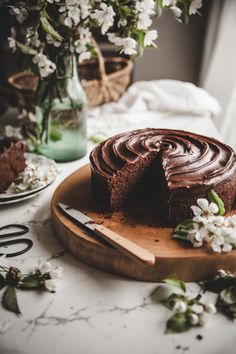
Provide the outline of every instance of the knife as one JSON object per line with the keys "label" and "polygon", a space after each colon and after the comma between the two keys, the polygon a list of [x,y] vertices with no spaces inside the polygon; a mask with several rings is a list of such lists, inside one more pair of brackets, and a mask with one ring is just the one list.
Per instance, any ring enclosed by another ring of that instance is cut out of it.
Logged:
{"label": "knife", "polygon": [[138,263],[142,265],[151,266],[155,265],[155,258],[154,254],[147,250],[139,246],[131,241],[111,230],[103,226],[98,224],[93,220],[83,213],[76,209],[71,208],[63,203],[58,203],[59,209],[67,216],[74,221],[75,221],[94,234],[101,237],[118,250]]}

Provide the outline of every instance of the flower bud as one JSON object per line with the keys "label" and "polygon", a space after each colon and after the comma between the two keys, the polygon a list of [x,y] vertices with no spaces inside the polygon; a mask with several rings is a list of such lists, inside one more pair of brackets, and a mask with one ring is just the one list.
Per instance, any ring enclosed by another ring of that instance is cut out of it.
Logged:
{"label": "flower bud", "polygon": [[207,313],[214,314],[216,313],[216,308],[214,304],[213,303],[209,303],[205,305],[204,308]]}
{"label": "flower bud", "polygon": [[43,274],[47,273],[51,271],[52,267],[50,262],[46,262],[46,263],[41,265],[40,270],[41,274]]}
{"label": "flower bud", "polygon": [[203,312],[203,313],[199,315],[199,325],[201,326],[205,326],[205,325],[207,322],[207,318],[206,313]]}
{"label": "flower bud", "polygon": [[185,302],[181,300],[180,300],[176,302],[173,308],[174,311],[180,313],[182,313],[186,311],[187,310],[187,306]]}
{"label": "flower bud", "polygon": [[199,316],[198,315],[193,313],[193,315],[192,313],[189,317],[189,320],[190,324],[194,326],[198,324],[199,322]]}

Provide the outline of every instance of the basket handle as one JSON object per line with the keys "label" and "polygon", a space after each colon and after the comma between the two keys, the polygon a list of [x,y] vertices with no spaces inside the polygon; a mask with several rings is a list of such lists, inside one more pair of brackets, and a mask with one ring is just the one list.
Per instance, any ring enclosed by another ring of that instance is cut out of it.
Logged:
{"label": "basket handle", "polygon": [[96,47],[98,61],[99,67],[99,74],[101,81],[105,81],[107,76],[106,74],[105,63],[104,58],[97,42],[93,37],[92,41],[94,45],[95,49]]}

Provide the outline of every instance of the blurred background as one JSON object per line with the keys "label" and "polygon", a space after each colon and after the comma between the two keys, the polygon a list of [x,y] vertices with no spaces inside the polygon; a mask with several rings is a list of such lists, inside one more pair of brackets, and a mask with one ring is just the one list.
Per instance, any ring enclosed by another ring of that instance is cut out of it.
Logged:
{"label": "blurred background", "polygon": [[[147,49],[142,57],[134,61],[134,69],[132,73],[131,82],[144,80],[172,79],[190,82],[205,89],[218,100],[221,106],[221,113],[213,121],[225,142],[236,148],[236,68],[236,44],[235,40],[236,34],[236,0],[208,0],[203,2],[203,6],[201,10],[201,16],[192,16],[188,25],[176,21],[171,12],[165,10],[162,17],[154,20],[153,27],[157,28],[159,36],[157,42],[159,49]],[[8,77],[17,72],[21,69],[21,58],[16,54],[12,54],[7,45],[6,24],[8,20],[7,14],[1,10],[0,17],[0,97],[0,108],[2,114],[8,105],[16,105],[16,99],[8,84]],[[95,33],[95,36],[104,56],[117,56],[113,46]]]}

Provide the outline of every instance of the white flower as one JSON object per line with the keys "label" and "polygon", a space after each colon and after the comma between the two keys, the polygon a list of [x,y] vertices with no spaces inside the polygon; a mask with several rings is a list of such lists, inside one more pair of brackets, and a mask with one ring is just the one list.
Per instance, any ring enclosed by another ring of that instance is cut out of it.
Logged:
{"label": "white flower", "polygon": [[196,223],[203,225],[205,225],[209,223],[209,219],[205,216],[197,215],[198,216],[194,216],[192,220]]}
{"label": "white flower", "polygon": [[33,59],[33,63],[37,64],[38,66],[41,77],[43,78],[48,76],[55,71],[56,67],[56,65],[51,61],[42,53],[38,53]]}
{"label": "white flower", "polygon": [[220,268],[217,272],[217,273],[219,276],[220,277],[225,277],[227,274],[225,270],[221,269]]}
{"label": "white flower", "polygon": [[213,215],[217,213],[218,213],[219,210],[217,204],[213,202],[212,202],[209,204],[208,200],[204,198],[198,198],[197,201],[198,206],[193,205],[191,208],[195,216],[203,216]]}
{"label": "white flower", "polygon": [[228,230],[227,241],[229,243],[232,245],[236,245],[236,229],[229,228]]}
{"label": "white flower", "polygon": [[84,61],[84,60],[88,60],[91,59],[91,52],[86,51],[86,52],[81,53],[79,56],[79,61],[80,63]]}
{"label": "white flower", "polygon": [[103,1],[100,5],[100,10],[96,9],[94,13],[90,16],[91,18],[96,20],[101,28],[102,35],[103,33],[104,35],[113,24],[114,23],[114,19],[115,13],[112,7],[113,6],[109,6],[105,3]]}
{"label": "white flower", "polygon": [[[82,54],[83,52],[87,52],[87,45],[92,42],[91,41],[92,36],[90,30],[87,28],[80,27],[79,26],[78,31],[80,35],[80,37],[79,39],[75,41],[74,45],[77,53]],[[86,59],[88,59],[88,53]],[[91,55],[90,56],[91,58]]]}
{"label": "white flower", "polygon": [[191,325],[195,326],[196,325],[199,323],[199,316],[197,314],[193,313],[189,316],[189,321]]}
{"label": "white flower", "polygon": [[8,44],[10,48],[11,48],[14,53],[16,49],[16,40],[12,37],[8,37]]}
{"label": "white flower", "polygon": [[137,54],[136,48],[137,44],[137,43],[134,39],[130,38],[122,38],[120,42],[123,48],[121,49],[121,53],[123,53],[127,55],[133,55]]}
{"label": "white flower", "polygon": [[224,244],[224,238],[220,236],[216,236],[216,235],[212,237],[211,238],[211,247],[213,251],[217,253],[221,253],[222,249],[221,246],[225,245]]}
{"label": "white flower", "polygon": [[191,15],[194,14],[192,15],[196,14],[198,9],[202,7],[202,0],[192,0],[190,4],[189,10],[189,14]]}
{"label": "white flower", "polygon": [[118,22],[118,27],[125,27],[127,24],[127,20],[125,19],[120,19]]}
{"label": "white flower", "polygon": [[90,15],[91,7],[91,5],[89,3],[90,0],[83,0],[83,2],[82,0],[80,4],[81,12],[81,18],[84,19]]}
{"label": "white flower", "polygon": [[203,244],[203,234],[198,230],[193,229],[188,231],[187,240],[189,240],[193,245],[193,247],[201,247]]}
{"label": "white flower", "polygon": [[58,267],[54,268],[54,269],[50,271],[50,278],[56,280],[57,278],[57,280],[61,279],[62,275],[63,269],[62,267]]}
{"label": "white flower", "polygon": [[61,44],[61,42],[56,40],[49,34],[47,34],[46,37],[47,43],[50,44],[54,45],[55,47],[59,47]]}
{"label": "white flower", "polygon": [[19,7],[9,6],[10,10],[9,11],[11,15],[14,15],[19,23],[23,23],[28,16],[28,12],[27,9],[22,6],[18,8]]}
{"label": "white flower", "polygon": [[141,13],[139,17],[139,19],[137,23],[137,28],[141,30],[145,30],[149,27],[151,26],[152,22],[152,21],[149,15],[145,13]]}
{"label": "white flower", "polygon": [[229,226],[236,227],[236,215],[232,215],[234,216],[231,216],[226,219],[228,222]]}
{"label": "white flower", "polygon": [[216,308],[214,304],[213,303],[209,303],[205,305],[204,304],[204,308],[207,313],[214,314],[216,313]]}
{"label": "white flower", "polygon": [[108,40],[112,43],[113,43],[117,46],[121,46],[122,44],[122,38],[118,36],[114,33],[107,33]]}
{"label": "white flower", "polygon": [[222,248],[222,252],[226,252],[225,253],[232,251],[233,247],[230,243],[224,243],[223,247]]}
{"label": "white flower", "polygon": [[225,226],[226,223],[228,219],[229,218],[226,218],[220,215],[216,216],[214,216],[213,220],[212,218],[212,223],[216,226],[223,227],[221,226]]}
{"label": "white flower", "polygon": [[144,0],[142,1],[136,1],[135,8],[138,15],[137,28],[141,30],[147,30],[149,26],[150,27],[152,23],[151,16],[152,15],[156,12],[154,12],[155,5],[155,1],[151,0]]}
{"label": "white flower", "polygon": [[180,313],[182,313],[186,311],[187,310],[187,306],[185,302],[181,300],[180,300],[176,302],[173,308],[173,311]]}
{"label": "white flower", "polygon": [[50,272],[52,269],[51,263],[49,262],[45,262],[47,263],[41,264],[39,267],[39,271],[40,269],[41,274],[45,274]]}
{"label": "white flower", "polygon": [[195,303],[196,304],[193,304],[191,308],[193,312],[194,312],[199,315],[199,314],[203,313],[203,306],[200,305]]}
{"label": "white flower", "polygon": [[170,8],[173,13],[175,17],[179,18],[182,14],[182,10],[176,6],[174,6],[170,7]]}
{"label": "white flower", "polygon": [[65,25],[72,28],[74,26],[78,25],[78,24],[80,21],[80,9],[76,7],[70,7],[67,13],[67,16],[64,21]]}
{"label": "white flower", "polygon": [[153,41],[157,39],[158,35],[157,31],[155,30],[149,30],[151,31],[147,31],[144,38],[144,45],[147,46],[155,46],[155,43]]}
{"label": "white flower", "polygon": [[45,280],[44,283],[45,287],[51,292],[56,292],[56,291],[58,288],[58,281],[54,279],[47,279],[49,280]]}
{"label": "white flower", "polygon": [[13,137],[18,139],[22,139],[23,137],[21,133],[21,128],[19,127],[14,127],[10,125],[6,125],[8,126],[5,126],[4,135],[7,137]]}
{"label": "white flower", "polygon": [[174,5],[176,0],[163,0],[162,2],[163,6],[169,6]]}

